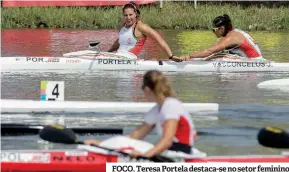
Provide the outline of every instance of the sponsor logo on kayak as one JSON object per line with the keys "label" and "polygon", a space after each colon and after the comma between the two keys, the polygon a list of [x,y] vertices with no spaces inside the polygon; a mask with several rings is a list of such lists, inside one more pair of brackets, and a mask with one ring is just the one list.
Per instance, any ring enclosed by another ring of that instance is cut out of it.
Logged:
{"label": "sponsor logo on kayak", "polygon": [[67,62],[65,63],[71,63],[69,64],[74,63],[81,63],[81,60],[77,59],[69,59],[65,61]]}
{"label": "sponsor logo on kayak", "polygon": [[241,68],[239,67],[249,68],[253,67],[260,68],[272,67],[270,62],[235,62],[223,61],[221,62],[213,62],[213,66],[216,67],[237,67]]}
{"label": "sponsor logo on kayak", "polygon": [[34,162],[49,163],[50,161],[50,154],[48,153],[26,153],[8,152],[1,152],[1,162]]}
{"label": "sponsor logo on kayak", "polygon": [[99,161],[99,159],[93,156],[79,156],[81,155],[77,156],[74,155],[70,156],[64,156],[58,155],[60,156],[52,156],[52,161],[63,162],[63,161],[74,162],[90,162]]}
{"label": "sponsor logo on kayak", "polygon": [[49,62],[56,63],[60,61],[59,58],[52,58],[54,57],[49,58],[37,57],[26,57],[26,61],[29,62]]}
{"label": "sponsor logo on kayak", "polygon": [[98,59],[98,64],[111,65],[129,65],[127,64],[132,65],[137,65],[137,64],[136,60],[132,60],[116,59]]}

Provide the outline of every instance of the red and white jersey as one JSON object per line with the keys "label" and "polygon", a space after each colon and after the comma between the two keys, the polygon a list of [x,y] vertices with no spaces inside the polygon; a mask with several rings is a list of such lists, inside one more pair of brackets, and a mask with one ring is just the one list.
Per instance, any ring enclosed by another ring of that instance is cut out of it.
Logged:
{"label": "red and white jersey", "polygon": [[139,56],[138,55],[142,49],[146,40],[145,38],[143,39],[139,39],[135,36],[134,32],[136,25],[134,26],[129,27],[131,28],[122,27],[119,33],[119,45],[120,45],[118,50],[121,51],[126,51],[132,53],[137,56]]}
{"label": "red and white jersey", "polygon": [[229,51],[234,54],[238,54],[243,57],[252,58],[258,58],[262,57],[261,51],[259,47],[256,43],[254,39],[247,33],[239,29],[234,29],[233,31],[241,33],[245,38],[244,43],[243,41],[242,45],[235,49]]}
{"label": "red and white jersey", "polygon": [[177,142],[189,145],[193,145],[194,143],[194,139],[197,135],[193,122],[190,115],[188,111],[185,110],[182,103],[178,99],[172,98],[166,98],[161,108],[162,109],[159,109],[159,105],[154,106],[144,117],[145,122],[150,125],[155,125],[158,134],[161,136],[163,135],[163,125],[165,121],[171,119],[175,119],[179,121],[178,123],[177,130],[175,136],[174,141]]}

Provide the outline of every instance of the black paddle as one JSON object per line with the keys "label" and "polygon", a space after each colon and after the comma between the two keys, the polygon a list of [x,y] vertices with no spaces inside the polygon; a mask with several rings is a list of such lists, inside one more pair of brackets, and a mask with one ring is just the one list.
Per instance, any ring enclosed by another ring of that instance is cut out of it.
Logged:
{"label": "black paddle", "polygon": [[[72,129],[67,128],[63,126],[57,125],[47,125],[49,126],[45,126],[40,132],[39,135],[41,139],[51,142],[55,143],[72,144],[84,144],[84,142],[83,141],[79,141],[77,140],[77,136],[73,131]],[[135,159],[142,159],[149,160],[155,162],[174,162],[172,159],[160,156],[155,156],[151,158],[143,157],[144,156],[140,156]],[[92,146],[97,147],[111,152],[115,152],[121,154],[125,156],[130,156],[129,154],[121,151],[116,150],[103,147],[96,145],[89,145]]]}
{"label": "black paddle", "polygon": [[100,42],[98,41],[91,41],[93,42],[89,42],[89,46],[92,48],[93,48],[100,44]]}
{"label": "black paddle", "polygon": [[[28,135],[39,134],[39,131],[45,126],[39,125],[34,125],[11,123],[3,123],[5,124],[1,124],[1,136],[11,136],[24,135]],[[94,134],[94,133],[101,134],[123,134],[123,129],[119,128],[104,128],[86,127],[67,127],[71,129],[76,133],[79,134],[89,134],[87,133]]]}
{"label": "black paddle", "polygon": [[276,127],[265,127],[260,130],[258,134],[258,138],[259,144],[260,144],[266,147],[276,148],[280,148],[289,149],[289,133],[286,131]]}

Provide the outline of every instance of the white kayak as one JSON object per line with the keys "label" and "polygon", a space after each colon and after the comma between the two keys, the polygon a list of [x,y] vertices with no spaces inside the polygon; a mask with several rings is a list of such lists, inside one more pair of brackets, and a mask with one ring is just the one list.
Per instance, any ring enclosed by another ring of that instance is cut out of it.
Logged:
{"label": "white kayak", "polygon": [[113,70],[120,70],[141,71],[154,70],[178,72],[289,72],[289,63],[279,63],[261,60],[259,61],[247,61],[231,58],[232,55],[218,54],[218,58],[212,61],[195,60],[182,62],[177,62],[166,60],[143,60],[141,59],[135,60],[124,58],[118,58],[115,54],[103,52],[101,53],[94,53],[87,50],[88,54],[81,54],[82,51],[74,53],[79,53],[74,56],[70,55],[65,57],[1,57],[1,72],[22,71],[31,71],[35,72],[48,71],[76,71]]}
{"label": "white kayak", "polygon": [[[149,111],[156,103],[140,102],[104,102],[82,101],[45,101],[23,100],[17,100],[1,99],[1,113],[20,113],[43,112],[70,112],[74,113],[97,112],[103,113],[105,112],[109,113],[122,112],[143,113]],[[202,112],[217,113],[219,109],[219,105],[215,103],[183,103],[184,107],[191,113],[198,112]]]}
{"label": "white kayak", "polygon": [[[101,172],[110,171],[106,168],[105,164],[113,162],[115,163],[120,162],[132,163],[140,162],[145,164],[150,161],[142,159],[138,160],[127,157],[113,151],[107,151],[107,149],[120,150],[120,151],[130,153],[132,149],[134,149],[142,153],[153,147],[153,144],[139,140],[135,140],[120,136],[116,136],[103,141],[99,144],[102,148],[86,145],[78,145],[77,149],[63,150],[48,150],[44,151],[36,150],[2,150],[1,155],[1,166],[2,171],[41,171],[44,169],[47,171],[60,171],[81,172],[85,171],[88,172],[92,172],[96,169]],[[289,156],[284,154],[285,155],[252,155],[234,156],[230,155],[226,156],[207,156],[207,154],[195,148],[192,148],[192,154],[187,154],[180,152],[167,150],[160,154],[177,162],[186,163],[193,167],[195,163],[216,163],[225,165],[229,163],[243,163],[244,167],[249,163],[259,165],[261,163],[276,164],[285,164],[289,162]],[[289,165],[283,165],[285,169]],[[181,171],[189,171],[187,170],[178,170]],[[143,168],[149,168],[148,166]],[[201,171],[200,169],[195,171]]]}
{"label": "white kayak", "polygon": [[[109,171],[105,168],[107,163],[117,163],[122,162],[131,163],[142,162],[145,164],[144,160],[137,160],[126,157],[119,155],[106,155],[99,153],[92,152],[88,151],[84,148],[80,148],[76,149],[50,150],[1,150],[1,171],[35,172],[43,171],[44,168],[46,171],[55,172],[63,171],[76,172],[93,172],[97,171],[102,172]],[[230,164],[229,168],[233,168],[232,164],[237,163],[243,163],[244,165],[243,170],[248,163],[255,164],[260,166],[261,163],[274,164],[285,164],[289,162],[289,156],[283,155],[238,155],[236,156],[228,155],[226,156],[218,156],[196,157],[184,159],[182,163],[191,163],[187,165],[193,166],[195,162],[196,163],[211,163],[225,164],[224,167],[227,164]],[[149,165],[151,164],[145,163]]]}
{"label": "white kayak", "polygon": [[289,91],[289,78],[285,78],[287,79],[281,79],[269,80],[262,82],[257,85],[258,88],[268,90],[274,90]]}

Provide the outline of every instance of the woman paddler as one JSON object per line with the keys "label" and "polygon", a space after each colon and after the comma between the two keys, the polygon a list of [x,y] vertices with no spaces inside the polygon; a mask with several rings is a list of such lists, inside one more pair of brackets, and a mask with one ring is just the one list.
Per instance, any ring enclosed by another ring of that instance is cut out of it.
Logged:
{"label": "woman paddler", "polygon": [[[202,58],[207,57],[215,53],[222,51],[231,54],[239,55],[240,59],[249,60],[264,60],[262,56],[261,51],[259,47],[253,38],[247,33],[239,29],[233,28],[233,26],[230,17],[226,14],[222,15],[224,16],[219,16],[214,19],[212,23],[213,27],[212,28],[213,33],[215,34],[217,38],[221,38],[221,40],[215,45],[207,49],[184,56],[179,57],[174,57],[173,60],[178,61],[185,61],[189,60],[193,58]],[[221,56],[212,56],[204,60],[211,60],[214,58],[218,58]],[[232,56],[235,58],[237,56]]]}
{"label": "woman paddler", "polygon": [[[144,156],[149,158],[160,154],[166,150],[171,150],[188,154],[191,154],[193,144],[197,134],[191,117],[188,111],[184,107],[181,101],[176,98],[174,90],[166,77],[159,71],[151,70],[144,75],[142,89],[147,100],[158,103],[144,115],[144,122],[139,126],[130,134],[127,136],[119,136],[111,138],[106,141],[90,140],[85,141],[86,144],[98,144],[105,147],[109,144],[121,150],[130,149],[132,150],[131,155],[133,157],[140,156]],[[160,138],[156,144],[147,150],[141,146],[137,147],[138,143],[137,140],[142,139],[151,132],[155,128],[160,137]]]}
{"label": "woman paddler", "polygon": [[167,54],[168,58],[172,58],[173,54],[171,50],[168,45],[156,31],[146,24],[143,23],[140,19],[140,11],[138,7],[134,2],[130,2],[124,6],[122,10],[124,19],[124,22],[122,22],[118,37],[118,38],[111,47],[108,51],[109,52],[117,51],[118,54],[130,54],[129,58],[133,59],[134,58],[136,59],[143,47],[148,36],[154,39],[163,50]]}

